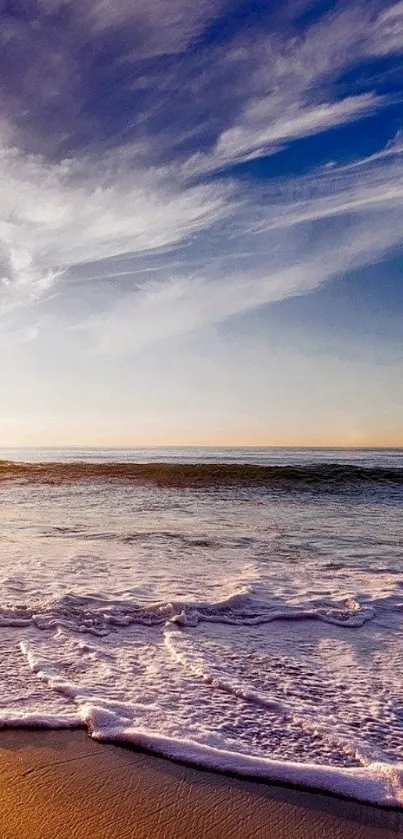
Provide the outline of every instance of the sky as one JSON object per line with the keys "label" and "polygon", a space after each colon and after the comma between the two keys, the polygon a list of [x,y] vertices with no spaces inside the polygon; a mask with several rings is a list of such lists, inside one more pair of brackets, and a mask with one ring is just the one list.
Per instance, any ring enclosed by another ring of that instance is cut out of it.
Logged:
{"label": "sky", "polygon": [[290,445],[403,446],[403,1],[367,0],[2,0],[0,7],[0,446],[51,445]]}

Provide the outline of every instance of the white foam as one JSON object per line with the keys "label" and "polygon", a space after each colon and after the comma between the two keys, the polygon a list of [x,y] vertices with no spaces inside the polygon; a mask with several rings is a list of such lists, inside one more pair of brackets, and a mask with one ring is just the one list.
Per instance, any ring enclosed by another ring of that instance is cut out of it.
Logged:
{"label": "white foam", "polygon": [[[130,743],[165,757],[182,760],[197,766],[236,774],[247,777],[294,784],[325,791],[381,805],[398,806],[403,805],[403,763],[374,762],[359,768],[335,767],[257,757],[206,745],[187,738],[165,736],[161,733],[128,724],[130,717],[138,714],[138,705],[131,707],[108,701],[101,702],[69,681],[60,678],[55,668],[49,660],[38,658],[26,642],[22,642],[21,647],[32,671],[53,690],[73,700],[77,710],[67,715],[23,714],[1,714],[0,725],[16,727],[31,726],[51,728],[86,726],[91,736],[101,742]],[[265,705],[263,698],[255,695],[242,697]],[[218,687],[228,689],[227,685],[221,683]],[[278,713],[285,709],[274,708]]]}
{"label": "white foam", "polygon": [[[132,624],[157,625],[167,622],[186,627],[195,627],[202,622],[238,626],[257,626],[278,621],[297,621],[316,620],[349,628],[359,628],[376,617],[375,606],[360,604],[354,597],[324,607],[307,605],[295,606],[284,601],[280,609],[275,600],[257,598],[245,589],[218,601],[172,601],[143,604],[138,601],[95,596],[66,596],[44,604],[41,610],[31,610],[27,607],[0,607],[0,627],[27,627],[32,625],[41,630],[57,630],[62,629],[102,637],[118,627],[127,627]],[[394,609],[401,605],[399,600]]]}
{"label": "white foam", "polygon": [[[220,750],[185,739],[181,740],[164,737],[157,733],[134,728],[102,727],[90,729],[92,737],[101,742],[123,742],[132,744],[163,756],[191,763],[199,767],[260,779],[292,784],[318,790],[325,791],[379,805],[398,807],[403,805],[403,764],[387,763],[374,763],[359,769],[350,769],[272,760],[268,758],[258,758],[237,753]],[[94,722],[98,721],[95,715]]]}
{"label": "white foam", "polygon": [[[97,638],[89,645],[64,628],[54,633],[41,633],[31,628],[19,646],[33,676],[43,685],[43,696],[36,688],[25,710],[0,708],[0,726],[70,727],[85,726],[92,737],[100,741],[132,743],[160,755],[185,761],[201,767],[257,778],[300,785],[387,806],[401,806],[403,802],[403,762],[388,760],[382,752],[353,737],[348,744],[340,719],[326,719],[325,708],[317,714],[290,694],[286,701],[278,701],[275,689],[271,696],[242,683],[236,675],[237,659],[234,652],[231,660],[212,657],[217,642],[213,625],[207,624],[202,637],[199,628],[182,629],[169,623],[165,628],[134,626],[111,637]],[[276,748],[269,746],[279,730],[286,746],[288,739],[294,742],[296,751],[304,740],[318,737],[331,752],[351,753],[356,765],[326,765],[316,760],[273,757]],[[223,629],[222,642],[234,644],[234,628]],[[253,731],[266,734],[262,745],[253,745]],[[273,646],[281,640],[287,645],[287,637],[279,633],[271,638]],[[238,735],[237,726],[249,733],[247,741]],[[334,637],[344,637],[342,628],[334,627]],[[319,624],[314,624],[317,638],[321,638]],[[276,675],[280,683],[284,677],[285,669]],[[232,719],[235,728],[231,736],[228,726]],[[248,647],[242,650],[248,660]]]}
{"label": "white foam", "polygon": [[287,494],[225,489],[209,493],[91,482],[73,486],[8,485],[0,506],[1,567],[0,572],[0,725],[83,726],[96,738],[132,742],[162,754],[224,771],[321,788],[383,804],[401,803],[403,744],[401,684],[403,597],[401,582],[401,510],[396,493],[388,503],[388,490],[362,489],[346,501],[335,488],[330,494]]}

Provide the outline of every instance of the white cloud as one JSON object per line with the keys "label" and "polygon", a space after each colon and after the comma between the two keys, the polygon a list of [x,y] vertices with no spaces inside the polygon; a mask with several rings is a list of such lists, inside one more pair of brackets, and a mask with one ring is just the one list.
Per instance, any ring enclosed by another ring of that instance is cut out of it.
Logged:
{"label": "white cloud", "polygon": [[380,56],[392,53],[397,53],[403,50],[403,2],[399,1],[381,13],[375,25],[369,47],[368,52]]}
{"label": "white cloud", "polygon": [[[144,163],[153,159],[153,147],[162,141],[147,128],[139,142],[101,154],[74,155],[59,164],[11,147],[12,126],[4,122],[5,139],[0,149],[0,307],[3,311],[48,295],[69,267],[105,260],[116,255],[132,255],[127,277],[136,275],[138,256],[188,244],[189,273],[183,268],[181,280],[165,271],[166,282],[145,285],[138,295],[118,301],[112,319],[122,317],[123,333],[102,338],[104,345],[133,344],[130,316],[136,321],[134,347],[157,337],[220,320],[269,301],[309,289],[348,266],[401,241],[402,233],[397,208],[402,204],[401,166],[397,159],[399,143],[348,167],[317,171],[307,178],[274,180],[271,194],[222,180],[196,185],[188,179],[244,160],[274,152],[291,141],[356,120],[384,106],[389,99],[372,93],[335,98],[331,80],[366,56],[397,52],[402,3],[384,10],[374,3],[363,5],[355,3],[327,15],[301,35],[272,33],[259,38],[245,31],[224,50],[219,60],[239,86],[228,84],[229,99],[237,99],[239,107],[224,113],[225,124],[211,153],[191,155],[186,162],[163,167]],[[115,3],[90,0],[86,5],[74,0],[41,0],[42,11],[49,13],[67,2],[76,21],[83,20],[83,32],[126,23],[140,32],[143,44],[136,58],[182,50],[224,6],[225,0],[195,3],[190,0],[159,0]],[[294,247],[290,231],[303,222],[314,228],[315,222],[355,215],[358,232],[361,216],[371,210],[375,218],[364,222],[372,236],[371,249],[362,234],[357,235],[353,256],[348,238],[339,243],[344,252],[343,261],[323,237],[316,257],[301,253],[300,262],[289,260]],[[249,264],[245,259],[245,273],[218,274],[210,255],[206,257],[205,272],[189,280],[191,262],[210,250],[205,241],[202,252],[191,243],[197,234],[219,229],[222,258],[230,259],[237,236],[242,240],[242,248],[252,254]],[[275,245],[276,263],[267,265],[264,255],[254,257],[258,239],[275,230],[287,231],[288,242]],[[183,135],[198,131],[183,118]],[[97,267],[88,268],[88,277],[96,278]],[[167,135],[175,154],[175,138]],[[214,66],[207,75],[212,85]],[[210,52],[200,62],[205,68]],[[123,336],[126,327],[130,340]]]}
{"label": "white cloud", "polygon": [[[105,353],[127,353],[228,318],[289,296],[308,292],[338,273],[367,262],[403,241],[403,195],[400,144],[398,140],[377,155],[361,161],[359,166],[330,167],[301,178],[278,179],[264,191],[244,189],[240,196],[218,180],[209,186],[189,187],[169,170],[127,168],[127,158],[111,155],[97,161],[68,161],[60,165],[47,164],[39,157],[22,157],[18,152],[4,151],[0,161],[4,187],[0,200],[0,237],[4,245],[0,269],[3,279],[2,309],[8,309],[50,294],[61,275],[70,266],[81,266],[80,277],[95,286],[98,278],[112,286],[101,315],[88,316],[80,328],[87,344]],[[147,263],[149,256],[166,247],[174,249],[187,240],[187,247],[174,273],[168,262]],[[109,266],[105,260],[118,254],[126,256],[125,267]],[[219,250],[214,252],[209,232],[215,225]],[[191,238],[199,231],[204,237],[202,246]],[[316,222],[327,219],[326,227],[318,234]],[[123,277],[126,284],[124,295],[118,284]],[[77,310],[75,324],[81,320]]]}
{"label": "white cloud", "polygon": [[269,154],[278,151],[278,146],[286,141],[309,136],[359,119],[374,112],[385,105],[385,97],[378,97],[372,94],[364,94],[359,96],[349,97],[337,102],[327,102],[316,105],[308,105],[293,103],[289,105],[272,99],[255,102],[245,110],[243,121],[222,133],[212,154],[204,156],[196,156],[187,163],[187,168],[205,171],[223,168],[228,165]]}
{"label": "white cloud", "polygon": [[[394,229],[395,241],[403,240],[403,149],[398,141],[388,145],[383,151],[349,165],[337,167],[326,167],[315,171],[314,175],[303,176],[297,179],[278,179],[274,184],[272,198],[269,189],[266,196],[266,206],[262,214],[263,218],[257,225],[250,227],[255,231],[259,230],[284,229],[305,222],[312,222],[342,216],[384,212],[385,218],[381,225],[388,226],[388,213],[395,211],[397,216]],[[372,224],[366,215],[368,225]]]}
{"label": "white cloud", "polygon": [[296,261],[289,255],[293,249],[292,242],[286,243],[281,255],[282,265],[278,266],[278,254],[268,249],[267,264],[254,271],[246,268],[243,272],[221,276],[211,268],[207,275],[201,272],[190,277],[172,277],[164,281],[146,282],[133,294],[126,294],[101,316],[91,317],[79,327],[88,336],[90,345],[97,351],[109,355],[129,354],[140,350],[149,345],[174,338],[245,313],[266,304],[311,291],[334,276],[377,258],[387,249],[394,246],[401,236],[397,230],[399,214],[390,212],[385,226],[380,224],[379,216],[374,216],[371,225],[359,217],[354,224],[337,231],[329,230],[314,248],[308,244]]}
{"label": "white cloud", "polygon": [[118,156],[109,155],[95,160],[68,160],[58,164],[47,163],[39,156],[24,156],[17,149],[0,149],[0,175],[2,186],[0,197],[0,261],[3,289],[3,308],[41,296],[69,266],[94,261],[128,252],[134,255],[178,244],[191,235],[214,224],[229,212],[231,187],[220,184],[189,187],[176,182],[168,171],[130,166]]}
{"label": "white cloud", "polygon": [[383,161],[387,158],[395,157],[399,155],[403,154],[403,131],[399,130],[394,138],[389,141],[384,148],[366,158],[363,158],[339,168],[343,171],[353,170],[361,167],[366,167],[371,164],[376,162]]}
{"label": "white cloud", "polygon": [[277,33],[244,35],[232,43],[224,58],[228,67],[232,63],[234,76],[244,78],[244,105],[231,124],[223,129],[212,151],[193,155],[186,164],[188,172],[209,172],[222,169],[229,165],[274,153],[291,141],[358,120],[375,112],[390,103],[388,97],[369,92],[337,98],[333,88],[335,80],[345,72],[372,57],[382,57],[403,51],[403,28],[401,24],[401,2],[385,11],[378,3],[353,3],[330,12],[313,25],[302,35],[286,35]]}
{"label": "white cloud", "polygon": [[85,0],[39,0],[40,9],[45,13],[50,13],[68,6],[77,26],[93,33],[101,33],[106,30],[115,30],[122,27],[131,32],[131,40],[134,48],[133,59],[176,53],[186,49],[189,43],[201,33],[205,27],[227,4],[227,0],[168,0],[118,0]]}

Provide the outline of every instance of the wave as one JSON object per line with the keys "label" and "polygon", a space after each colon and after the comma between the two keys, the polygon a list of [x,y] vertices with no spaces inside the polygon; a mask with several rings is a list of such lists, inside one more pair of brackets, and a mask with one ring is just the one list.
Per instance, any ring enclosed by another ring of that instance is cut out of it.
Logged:
{"label": "wave", "polygon": [[[68,729],[85,728],[90,736],[97,742],[130,745],[155,755],[201,768],[248,779],[288,785],[318,791],[383,807],[401,809],[403,805],[403,763],[378,761],[356,768],[350,768],[259,757],[222,749],[197,742],[190,739],[165,736],[158,732],[130,725],[111,709],[99,703],[93,704],[90,698],[81,700],[77,697],[78,708],[74,714],[51,716],[41,714],[19,715],[14,713],[0,719],[0,726],[7,728],[23,728]],[[63,692],[63,685],[56,683],[54,689]],[[70,691],[70,698],[76,699]],[[41,678],[46,679],[42,671]]]}
{"label": "wave", "polygon": [[0,627],[25,627],[32,626],[43,630],[66,629],[75,632],[103,636],[117,629],[136,624],[147,626],[157,626],[169,623],[179,626],[192,628],[203,622],[245,627],[266,624],[276,621],[295,621],[314,620],[348,628],[358,628],[375,617],[375,609],[370,605],[362,605],[354,599],[349,599],[342,603],[332,603],[317,607],[307,606],[294,607],[287,604],[271,604],[260,600],[247,593],[239,593],[215,603],[186,601],[158,602],[149,604],[101,597],[97,595],[66,595],[51,603],[31,608],[27,605],[17,606],[0,606]]}
{"label": "wave", "polygon": [[[234,632],[243,627],[273,621],[315,619],[352,629],[372,619],[375,611],[353,599],[314,608],[297,610],[285,602],[281,609],[242,590],[223,600],[199,602],[184,601],[143,604],[93,595],[67,595],[37,610],[0,608],[0,625],[28,626],[28,632],[16,633],[22,665],[14,684],[19,702],[9,702],[0,709],[0,727],[86,728],[90,736],[101,742],[132,744],[162,756],[208,769],[268,781],[293,784],[395,808],[403,805],[403,764],[384,751],[384,744],[365,741],[365,731],[345,728],[342,711],[337,721],[319,704],[305,702],[305,686],[301,697],[285,690],[274,690],[282,671],[297,679],[292,659],[289,670],[278,671],[276,658],[267,679],[250,680],[250,670],[244,670],[245,637],[240,637],[240,668],[234,659],[224,665],[212,623],[230,624]],[[307,753],[302,747],[295,753],[276,747],[276,732],[280,732],[281,741],[294,737],[296,743],[321,740],[321,750]],[[29,702],[20,686],[27,681],[26,666],[44,686],[45,694],[29,685]],[[226,708],[232,701],[243,704],[241,715],[235,706],[235,715],[215,714],[209,719],[209,709]],[[251,726],[249,740],[238,738],[230,723],[246,721]],[[274,732],[274,738],[255,742],[253,732]],[[94,639],[77,637],[76,633],[103,635],[118,633],[114,637]],[[126,627],[138,623],[148,628],[129,631]],[[148,682],[144,668],[149,659],[151,663]],[[394,695],[387,692],[388,712]],[[128,651],[129,668],[121,667]],[[53,630],[45,636],[34,629]],[[213,638],[213,645],[205,645],[205,639]],[[207,622],[198,632],[192,628]],[[10,632],[10,648],[16,646]],[[268,632],[268,648],[274,653]],[[224,699],[215,699],[217,690]],[[326,671],[323,698],[326,697]],[[339,752],[347,759],[342,764]],[[211,692],[211,701],[203,690]]]}
{"label": "wave", "polygon": [[270,466],[230,463],[200,463],[196,464],[164,463],[126,463],[112,462],[90,463],[86,462],[64,463],[20,463],[2,460],[0,464],[0,481],[22,481],[26,483],[62,484],[99,481],[125,481],[172,488],[191,487],[260,487],[289,488],[295,487],[308,488],[337,488],[368,484],[382,484],[403,485],[403,468],[369,467],[328,463],[299,466]]}
{"label": "wave", "polygon": [[164,757],[189,763],[198,767],[255,779],[288,784],[332,793],[346,798],[350,798],[378,805],[401,808],[403,804],[403,764],[375,762],[359,768],[349,768],[269,759],[220,749],[190,740],[162,736],[158,732],[146,731],[132,726],[118,725],[113,726],[113,718],[106,720],[102,712],[98,716],[97,709],[88,707],[86,718],[92,738],[100,742],[106,742],[131,744]]}
{"label": "wave", "polygon": [[19,646],[31,671],[53,691],[69,700],[72,704],[70,712],[31,714],[4,708],[0,715],[0,726],[7,727],[72,728],[85,727],[92,738],[100,742],[131,744],[163,757],[188,763],[203,768],[250,778],[305,787],[388,807],[400,808],[403,803],[403,763],[381,759],[366,759],[365,753],[361,758],[361,765],[352,767],[276,759],[264,756],[259,756],[204,743],[188,737],[171,736],[136,723],[138,707],[95,695],[89,690],[76,685],[60,672],[49,659],[37,655],[28,642],[22,641]]}
{"label": "wave", "polygon": [[190,534],[168,530],[140,530],[132,532],[118,532],[102,530],[90,530],[84,526],[73,525],[63,526],[49,525],[41,529],[41,534],[45,539],[62,538],[73,538],[107,542],[118,542],[129,545],[150,541],[163,543],[168,542],[177,542],[181,547],[194,548],[211,548],[220,547],[224,541],[226,546],[247,547],[258,542],[256,538],[247,536],[214,538],[196,533]]}

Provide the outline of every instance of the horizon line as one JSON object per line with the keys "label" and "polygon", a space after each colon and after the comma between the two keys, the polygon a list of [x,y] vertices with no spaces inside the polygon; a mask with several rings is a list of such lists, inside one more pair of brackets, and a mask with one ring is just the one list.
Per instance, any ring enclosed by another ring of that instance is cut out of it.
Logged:
{"label": "horizon line", "polygon": [[346,445],[336,444],[320,444],[316,445],[302,444],[240,444],[163,444],[159,443],[153,444],[102,445],[68,444],[69,443],[44,445],[40,444],[17,444],[0,446],[0,450],[37,449],[47,450],[62,449],[91,450],[95,451],[104,449],[116,451],[160,449],[211,449],[220,450],[245,449],[256,450],[267,449],[330,450],[398,450],[403,449],[403,441],[402,443],[389,445],[351,444]]}

